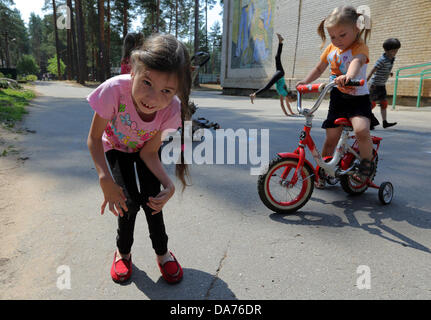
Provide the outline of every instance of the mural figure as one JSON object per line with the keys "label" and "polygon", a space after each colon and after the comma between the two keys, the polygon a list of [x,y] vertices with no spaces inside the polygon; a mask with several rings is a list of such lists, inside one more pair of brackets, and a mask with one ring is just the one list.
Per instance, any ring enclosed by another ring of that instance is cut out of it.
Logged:
{"label": "mural figure", "polygon": [[260,68],[267,63],[271,63],[273,27],[273,11],[275,0],[236,0],[234,3],[232,43],[231,68],[235,69],[244,68]]}

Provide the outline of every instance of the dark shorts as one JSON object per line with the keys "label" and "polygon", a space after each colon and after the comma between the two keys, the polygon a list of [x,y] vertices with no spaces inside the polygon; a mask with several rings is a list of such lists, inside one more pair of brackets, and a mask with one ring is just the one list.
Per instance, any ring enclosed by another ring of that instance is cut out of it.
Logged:
{"label": "dark shorts", "polygon": [[386,87],[384,86],[371,85],[370,88],[370,97],[371,101],[379,101],[386,100],[387,98],[387,96]]}
{"label": "dark shorts", "polygon": [[371,110],[372,108],[370,99],[369,95],[355,96],[350,95],[342,93],[337,88],[333,88],[330,95],[330,100],[328,113],[327,118],[322,124],[322,128],[335,128],[340,126],[333,123],[338,118],[351,118],[357,116],[362,116],[366,117],[370,119],[370,126],[373,127],[379,124],[379,121],[376,119]]}

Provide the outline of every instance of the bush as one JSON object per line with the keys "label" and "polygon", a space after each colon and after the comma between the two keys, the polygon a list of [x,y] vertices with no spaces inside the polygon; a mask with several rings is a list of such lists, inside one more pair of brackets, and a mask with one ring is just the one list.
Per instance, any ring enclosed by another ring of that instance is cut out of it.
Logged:
{"label": "bush", "polygon": [[[53,55],[55,56],[51,58],[48,61],[48,66],[47,68],[49,72],[50,73],[54,75],[58,76],[57,65],[57,55]],[[60,76],[62,76],[65,72],[66,66],[62,60],[60,58]]]}
{"label": "bush", "polygon": [[34,57],[30,55],[23,55],[20,59],[17,64],[17,68],[18,74],[22,75],[31,74],[36,74],[40,71],[39,67],[36,62]]}
{"label": "bush", "polygon": [[0,89],[5,89],[9,88],[9,84],[8,81],[4,80],[0,80]]}
{"label": "bush", "polygon": [[18,76],[17,81],[19,83],[27,83],[27,80],[25,76]]}
{"label": "bush", "polygon": [[38,79],[36,75],[30,74],[32,75],[27,75],[25,78],[26,80],[30,82],[37,81]]}

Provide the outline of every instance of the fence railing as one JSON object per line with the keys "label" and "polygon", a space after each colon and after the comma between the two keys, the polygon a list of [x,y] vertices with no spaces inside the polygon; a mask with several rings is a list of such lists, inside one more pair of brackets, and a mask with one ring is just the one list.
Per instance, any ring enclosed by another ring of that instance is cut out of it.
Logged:
{"label": "fence railing", "polygon": [[417,104],[416,106],[419,107],[421,98],[423,80],[426,79],[431,78],[431,76],[426,76],[427,74],[431,74],[431,69],[425,69],[418,73],[409,74],[405,75],[399,75],[401,71],[411,69],[416,69],[425,67],[430,66],[431,68],[431,62],[427,62],[427,63],[418,64],[409,66],[402,67],[397,70],[394,88],[393,98],[392,109],[395,109],[397,93],[398,85],[398,81],[400,78],[419,77],[420,77],[420,82],[419,86]]}
{"label": "fence railing", "polygon": [[209,83],[219,83],[220,81],[220,75],[218,74],[199,74],[199,83],[204,83],[202,84]]}
{"label": "fence railing", "polygon": [[431,79],[431,67],[430,69],[426,69],[422,71],[420,77],[420,81],[418,91],[418,95],[416,107],[419,108],[420,106],[420,102],[422,95],[422,91],[424,79]]}

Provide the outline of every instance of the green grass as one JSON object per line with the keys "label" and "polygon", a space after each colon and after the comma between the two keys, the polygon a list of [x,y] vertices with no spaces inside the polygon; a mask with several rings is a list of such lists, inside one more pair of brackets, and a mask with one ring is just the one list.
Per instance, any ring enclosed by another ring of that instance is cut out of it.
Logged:
{"label": "green grass", "polygon": [[29,90],[2,89],[0,89],[0,124],[4,124],[8,127],[13,127],[15,123],[22,120],[24,114],[28,113],[25,108],[29,103],[35,96],[35,93]]}

